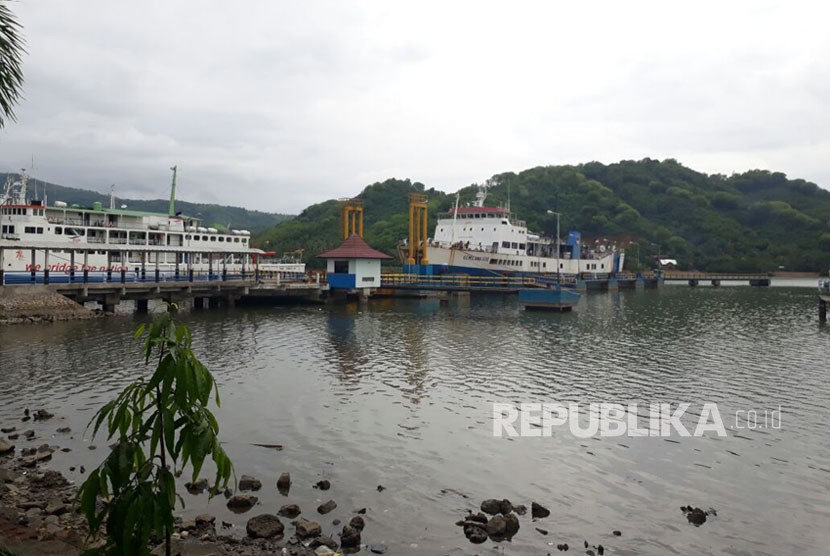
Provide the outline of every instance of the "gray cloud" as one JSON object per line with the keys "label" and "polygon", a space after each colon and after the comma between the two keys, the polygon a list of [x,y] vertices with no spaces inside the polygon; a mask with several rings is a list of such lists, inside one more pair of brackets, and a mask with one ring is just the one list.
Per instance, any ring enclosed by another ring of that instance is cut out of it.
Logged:
{"label": "gray cloud", "polygon": [[364,184],[389,177],[408,177],[439,188],[455,189],[499,172],[538,165],[670,156],[702,171],[728,173],[759,166],[829,185],[827,128],[830,116],[822,107],[830,88],[828,47],[820,17],[805,17],[807,6],[767,2],[629,3],[607,2],[572,5],[544,2],[509,4],[476,2],[246,2],[233,5],[213,1],[141,2],[22,0],[11,4],[25,29],[30,54],[25,59],[25,99],[18,108],[18,121],[0,131],[0,168],[10,171],[28,165],[33,155],[40,179],[101,190],[116,182],[120,196],[166,196],[172,164],[179,164],[181,196],[189,200],[226,203],[280,212],[297,212],[310,203],[356,193]]}

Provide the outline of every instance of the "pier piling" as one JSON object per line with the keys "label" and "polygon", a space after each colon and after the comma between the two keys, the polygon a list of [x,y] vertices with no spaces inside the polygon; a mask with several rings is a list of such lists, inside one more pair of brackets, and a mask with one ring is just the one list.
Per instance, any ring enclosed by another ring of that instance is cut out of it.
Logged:
{"label": "pier piling", "polygon": [[826,322],[827,318],[827,303],[823,298],[819,298],[818,303],[819,322]]}

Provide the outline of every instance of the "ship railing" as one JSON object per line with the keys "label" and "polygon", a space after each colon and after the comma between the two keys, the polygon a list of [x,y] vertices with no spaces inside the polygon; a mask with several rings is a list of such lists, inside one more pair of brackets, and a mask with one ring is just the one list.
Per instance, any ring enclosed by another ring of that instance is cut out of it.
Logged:
{"label": "ship railing", "polygon": [[2,273],[2,285],[67,284],[102,283],[139,283],[214,282],[241,281],[251,282],[258,281],[260,285],[295,283],[313,283],[314,281],[302,273],[281,273],[279,277],[256,272],[254,268],[246,268],[244,273],[239,268],[225,271],[221,267],[212,271],[204,270],[189,271],[185,266],[181,266],[178,272],[169,266],[159,270],[158,276],[153,267],[149,266],[142,270],[139,266],[134,264],[120,265],[116,262],[110,271],[96,267],[85,272],[82,265],[76,264],[74,271],[68,268],[69,265],[58,265],[62,270],[50,270],[48,275],[43,271],[6,271]]}

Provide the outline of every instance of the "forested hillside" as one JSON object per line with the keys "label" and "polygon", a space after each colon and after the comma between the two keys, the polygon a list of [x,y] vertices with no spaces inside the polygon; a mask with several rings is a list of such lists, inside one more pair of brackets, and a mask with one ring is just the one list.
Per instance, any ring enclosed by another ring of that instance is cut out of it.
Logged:
{"label": "forested hillside", "polygon": [[[586,238],[613,237],[627,250],[629,263],[635,266],[637,251],[643,268],[652,267],[655,254],[678,259],[681,267],[712,271],[769,271],[783,267],[788,270],[825,271],[830,264],[830,192],[803,180],[790,180],[782,173],[754,170],[730,176],[705,174],[686,168],[673,159],[661,161],[647,159],[606,165],[594,162],[573,166],[550,166],[493,175],[487,205],[505,204],[510,196],[511,209],[531,230],[551,234],[555,231],[555,218],[546,211],[560,211],[563,236],[567,229],[580,230]],[[425,190],[430,200],[430,231],[438,213],[451,207],[456,197],[408,180],[391,179],[366,187],[358,196],[364,200],[367,242],[393,256],[396,242],[406,236],[408,192]],[[256,239],[281,252],[304,247],[307,260],[342,241],[339,203],[334,200],[308,207],[299,216],[259,235]],[[474,185],[459,190],[462,204],[474,200]]]}
{"label": "forested hillside", "polygon": [[[266,230],[293,216],[249,210],[244,208],[210,204],[194,203],[176,200],[176,210],[188,215],[198,217],[208,226],[226,228],[230,222],[232,227],[259,232]],[[101,202],[105,207],[109,207],[109,196],[98,192],[53,184],[29,178],[30,197],[37,191],[41,198],[45,190],[50,205],[58,200],[73,204],[89,207],[95,202]],[[131,209],[135,210],[167,213],[169,208],[169,199],[143,200],[120,198],[116,199],[118,206],[125,204]],[[0,187],[9,175],[0,173]]]}

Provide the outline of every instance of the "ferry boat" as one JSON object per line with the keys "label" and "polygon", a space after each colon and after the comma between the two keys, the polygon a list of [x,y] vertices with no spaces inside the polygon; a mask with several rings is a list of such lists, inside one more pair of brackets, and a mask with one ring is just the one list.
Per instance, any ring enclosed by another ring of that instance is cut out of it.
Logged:
{"label": "ferry boat", "polygon": [[142,267],[148,273],[158,267],[161,276],[168,277],[187,267],[199,273],[210,270],[216,273],[239,273],[245,268],[250,274],[257,265],[261,273],[305,274],[305,265],[299,260],[279,260],[274,252],[267,252],[250,246],[251,232],[243,229],[220,230],[204,226],[199,219],[175,212],[176,169],[174,166],[169,214],[129,210],[124,206],[116,208],[113,196],[107,209],[98,201],[88,208],[57,201],[50,206],[44,201],[29,198],[28,183],[29,177],[24,170],[19,176],[9,176],[0,192],[0,260],[6,283],[13,283],[15,273],[35,276],[48,269],[53,280],[62,274],[85,271],[93,279],[107,273],[129,271],[132,279],[136,279]]}
{"label": "ferry boat", "polygon": [[427,259],[431,265],[438,265],[437,271],[478,275],[548,276],[558,280],[567,281],[586,276],[601,278],[621,272],[624,262],[624,252],[614,246],[599,243],[588,246],[583,245],[580,232],[570,231],[565,242],[530,232],[523,221],[515,219],[509,208],[485,206],[487,191],[483,186],[478,189],[475,201],[468,206],[456,206],[446,215],[439,217],[432,239],[428,240]]}

